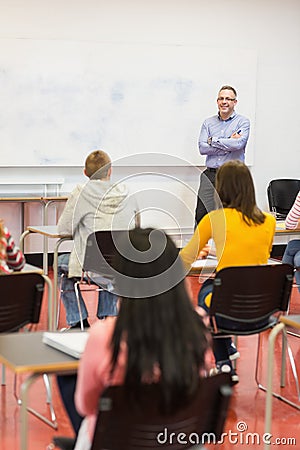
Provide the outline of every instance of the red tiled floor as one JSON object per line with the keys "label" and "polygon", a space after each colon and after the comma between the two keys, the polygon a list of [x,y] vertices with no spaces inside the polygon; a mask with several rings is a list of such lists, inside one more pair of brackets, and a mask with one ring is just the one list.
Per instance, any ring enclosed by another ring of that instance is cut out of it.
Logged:
{"label": "red tiled floor", "polygon": [[[219,445],[206,445],[210,449],[234,450],[247,449],[263,449],[263,443],[265,404],[265,393],[257,388],[254,378],[257,336],[240,337],[238,343],[241,356],[237,363],[237,371],[241,381],[234,389],[229,412],[224,431],[227,434]],[[0,403],[0,450],[19,450],[19,439],[20,411],[12,393],[13,379],[12,373],[7,369],[6,386],[1,386]],[[273,445],[269,448],[280,447],[287,449],[300,449],[300,428],[299,424],[300,412],[278,400],[273,399],[273,444],[276,438],[281,439],[281,444]],[[59,425],[59,430],[55,431],[32,416],[29,417],[29,450],[42,450],[46,448],[54,434],[61,435],[72,435],[72,430],[58,395],[56,385],[54,380],[53,385],[53,399]],[[41,380],[31,387],[30,403],[44,414],[48,413],[47,406],[45,402],[45,389]],[[264,383],[266,379],[267,351],[266,353],[268,333],[265,333],[262,342],[262,356],[260,361],[261,379]],[[286,377],[287,387],[283,390],[285,395],[296,401],[295,386],[289,369]],[[274,388],[278,387],[278,383],[280,367],[280,350],[281,342],[279,338],[276,347],[275,370],[276,374]],[[300,295],[294,287],[291,302],[291,313],[300,313]],[[296,361],[300,360],[300,339],[290,336],[289,341]],[[94,294],[90,293],[88,297],[87,304],[92,316],[91,321],[95,320],[94,315],[96,307]],[[191,288],[195,302],[199,288],[198,277],[193,277],[190,281]],[[44,302],[41,322],[39,329],[46,329],[46,306]],[[60,326],[64,326],[64,315],[62,310],[60,321]],[[296,439],[296,443],[287,443],[290,438]]]}

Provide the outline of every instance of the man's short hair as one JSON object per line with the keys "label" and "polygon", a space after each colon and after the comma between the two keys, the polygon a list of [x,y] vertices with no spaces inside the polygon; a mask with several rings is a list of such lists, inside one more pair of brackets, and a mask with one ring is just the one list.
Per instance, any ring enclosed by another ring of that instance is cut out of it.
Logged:
{"label": "man's short hair", "polygon": [[101,150],[96,150],[91,153],[87,156],[85,163],[85,170],[86,174],[89,178],[96,179],[101,179],[106,178],[109,170],[111,166],[111,160],[107,153]]}
{"label": "man's short hair", "polygon": [[230,90],[234,93],[235,97],[237,97],[237,93],[235,89],[231,86],[229,85],[225,85],[221,87],[219,91],[219,92],[223,90]]}

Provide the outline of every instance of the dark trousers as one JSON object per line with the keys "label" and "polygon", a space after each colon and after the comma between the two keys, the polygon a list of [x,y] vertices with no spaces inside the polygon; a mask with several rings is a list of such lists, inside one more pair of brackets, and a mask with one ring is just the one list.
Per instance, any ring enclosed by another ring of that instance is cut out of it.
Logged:
{"label": "dark trousers", "polygon": [[77,373],[72,375],[65,375],[57,376],[57,381],[59,389],[60,394],[65,408],[73,428],[76,435],[77,436],[83,418],[77,411],[75,405],[74,397],[77,378]]}
{"label": "dark trousers", "polygon": [[[213,338],[213,352],[215,357],[216,363],[223,361],[229,361],[229,356],[228,351],[232,341],[231,337],[222,338],[218,337],[219,338]],[[213,287],[213,279],[209,277],[203,284],[198,294],[198,305],[202,308],[208,313],[210,308],[205,304],[205,300],[208,294],[212,293]]]}
{"label": "dark trousers", "polygon": [[212,211],[215,207],[214,195],[215,189],[214,190],[215,182],[216,172],[209,169],[205,169],[201,174],[200,179],[200,183],[198,192],[196,209],[195,214],[195,228],[200,221],[208,212]]}

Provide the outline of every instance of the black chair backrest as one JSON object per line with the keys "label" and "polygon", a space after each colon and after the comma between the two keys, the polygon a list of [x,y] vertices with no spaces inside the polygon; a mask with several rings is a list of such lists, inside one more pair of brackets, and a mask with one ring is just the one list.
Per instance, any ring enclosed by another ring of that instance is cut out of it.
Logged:
{"label": "black chair backrest", "polygon": [[13,273],[0,275],[0,332],[13,332],[18,330],[28,324],[37,324],[39,321],[45,282],[43,276],[37,273],[30,273]]}
{"label": "black chair backrest", "polygon": [[270,182],[268,186],[267,191],[269,206],[270,211],[276,212],[279,218],[285,218],[291,208],[300,189],[300,179],[275,179]]}
{"label": "black chair backrest", "polygon": [[201,379],[197,390],[188,404],[169,414],[164,414],[160,409],[161,395],[159,384],[143,385],[141,397],[138,403],[130,400],[125,386],[111,386],[101,396],[99,407],[99,412],[91,450],[134,450],[166,448],[176,450],[190,448],[195,444],[206,442],[216,443],[222,434],[226,418],[231,394],[230,379],[230,374],[219,374],[214,376]]}
{"label": "black chair backrest", "polygon": [[[245,331],[248,327],[247,335],[250,331],[257,332],[256,324],[266,319],[276,312],[287,311],[293,282],[294,268],[288,264],[269,265],[228,267],[221,270],[217,273],[214,282],[210,308],[210,314],[211,318],[220,318],[233,320],[238,325],[242,323],[246,324]],[[231,328],[218,327],[227,332],[234,331],[234,324]]]}
{"label": "black chair backrest", "polygon": [[83,268],[85,272],[91,272],[102,276],[109,279],[114,277],[114,262],[118,249],[119,242],[125,234],[129,235],[127,230],[100,230],[102,231],[97,231],[89,235],[87,240]]}

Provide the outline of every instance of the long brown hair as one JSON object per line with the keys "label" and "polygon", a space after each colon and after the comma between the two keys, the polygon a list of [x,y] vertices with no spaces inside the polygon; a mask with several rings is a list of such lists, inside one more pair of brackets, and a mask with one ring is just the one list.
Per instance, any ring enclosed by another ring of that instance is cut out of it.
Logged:
{"label": "long brown hair", "polygon": [[262,224],[265,220],[265,216],[256,204],[254,185],[251,174],[247,166],[239,160],[232,160],[223,164],[218,170],[216,176],[216,192],[223,207],[236,209],[242,213],[243,219],[248,225],[255,224]]}

